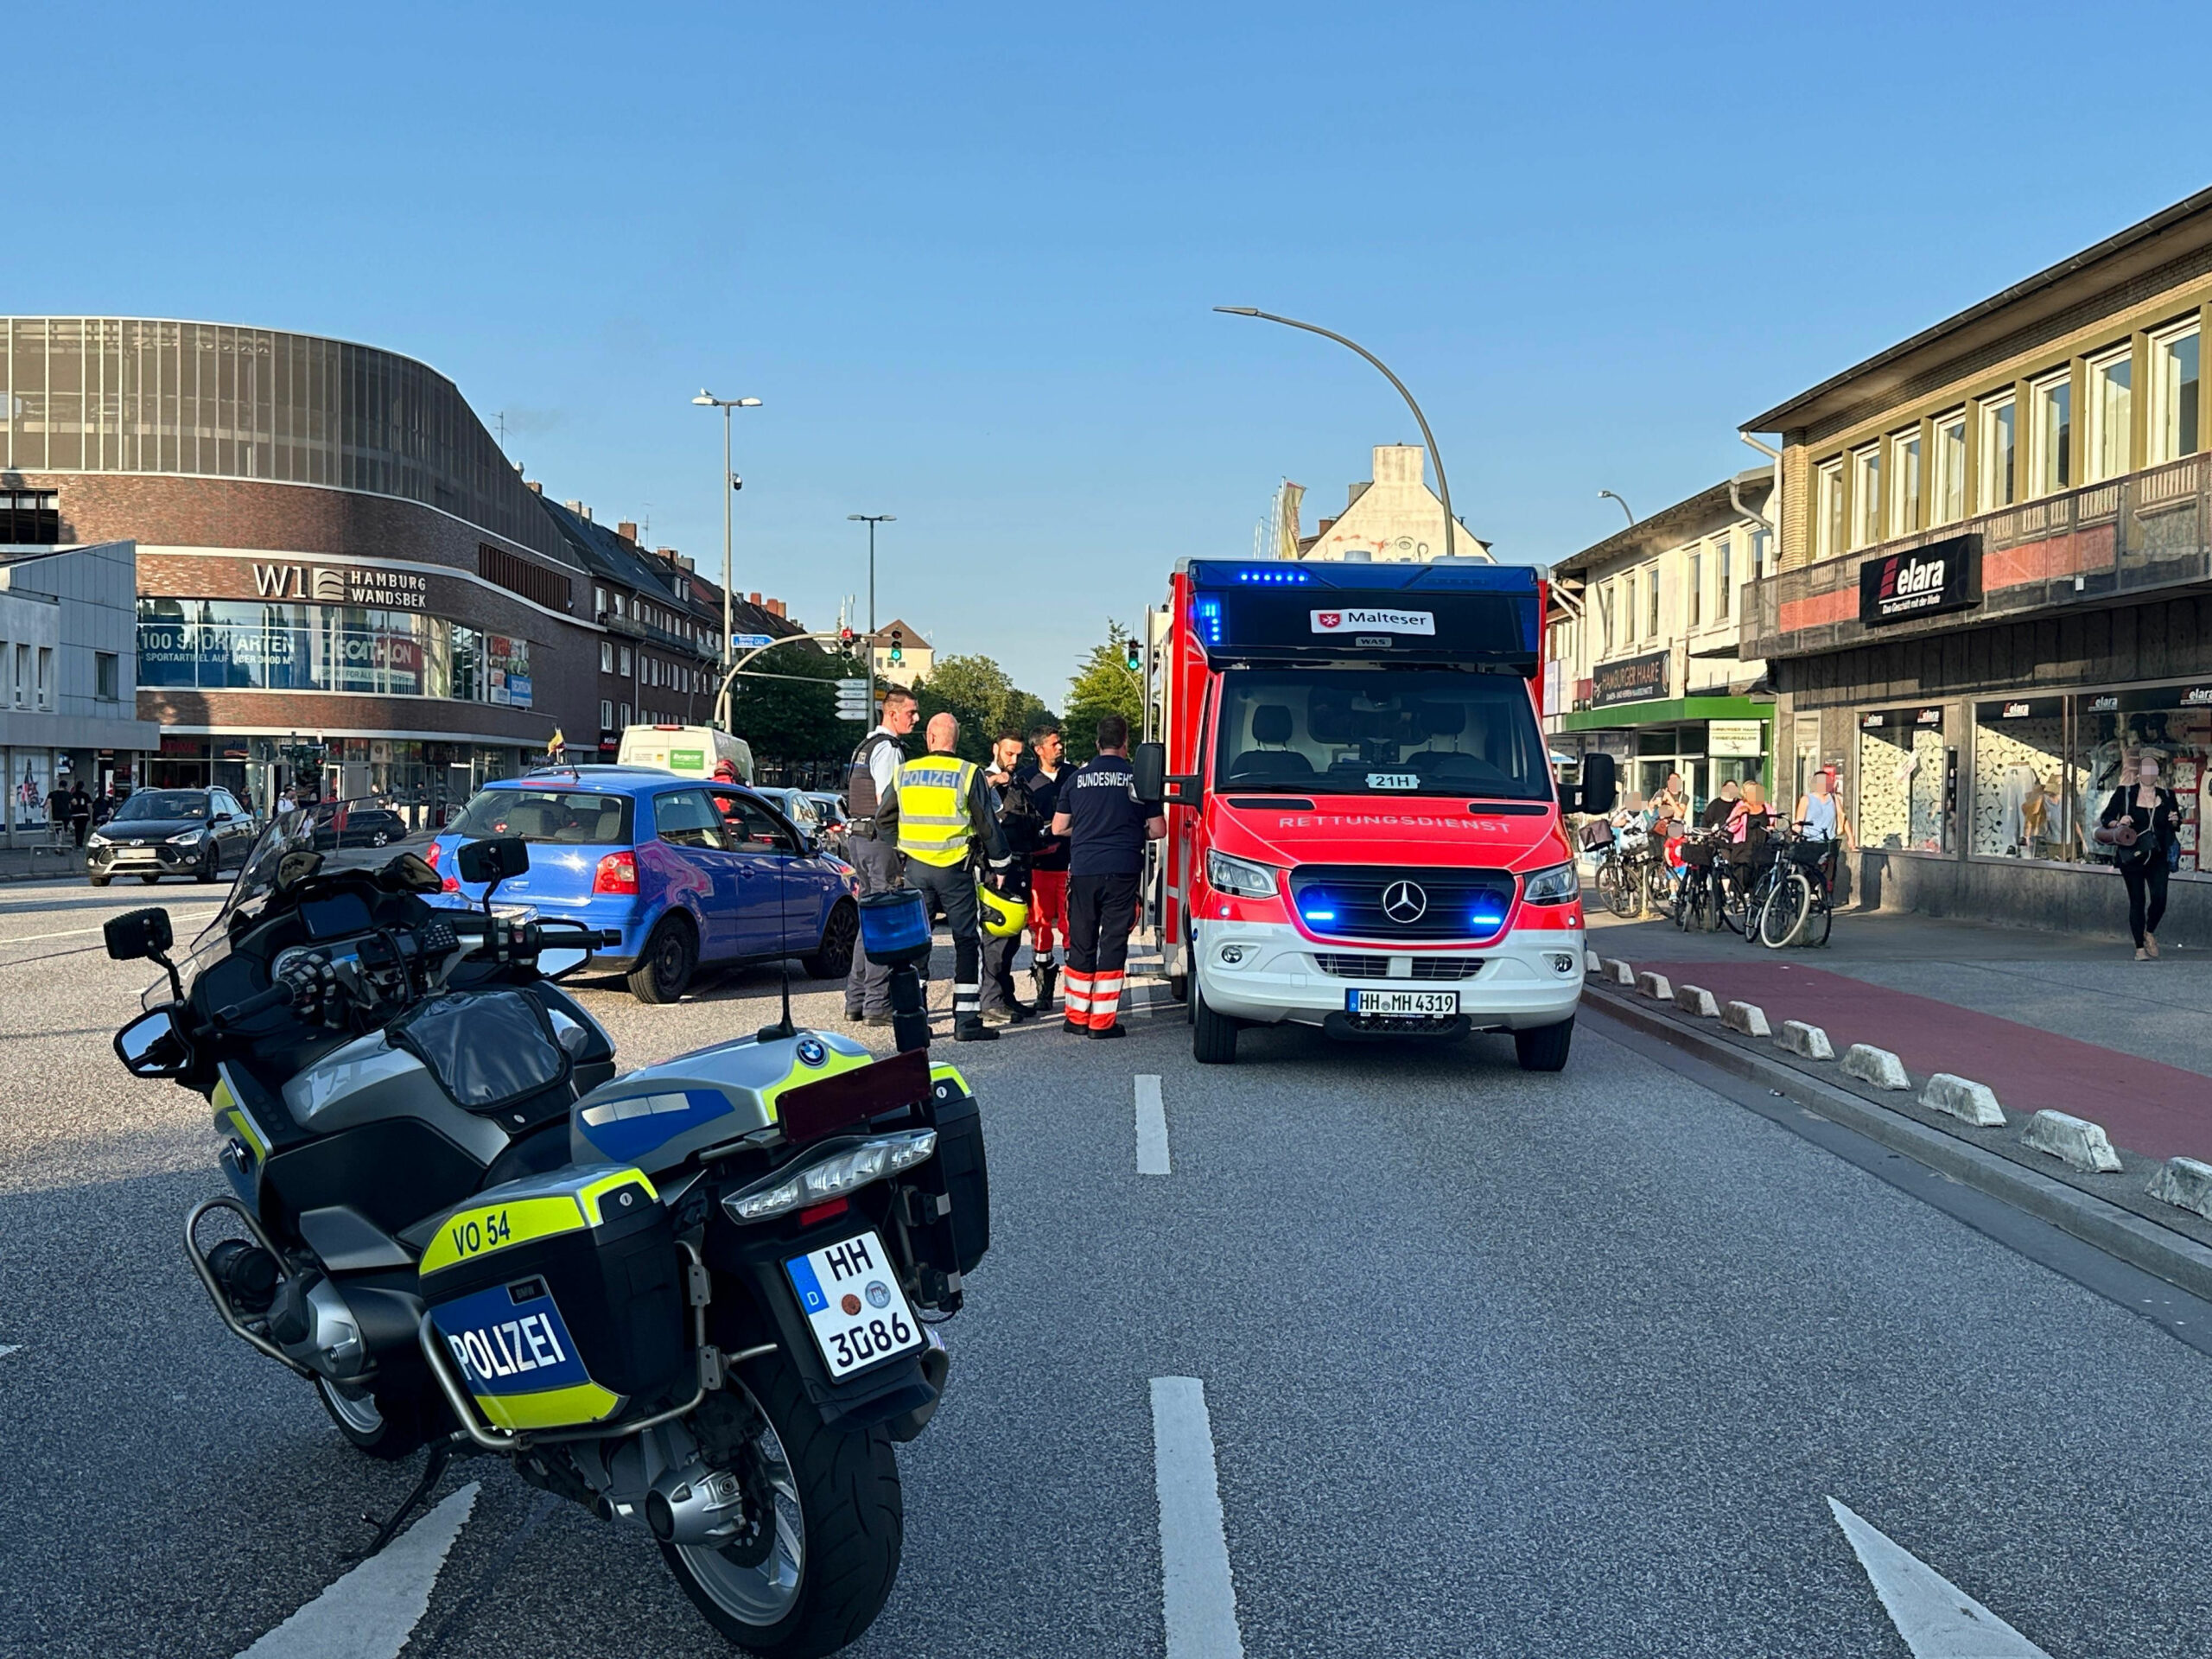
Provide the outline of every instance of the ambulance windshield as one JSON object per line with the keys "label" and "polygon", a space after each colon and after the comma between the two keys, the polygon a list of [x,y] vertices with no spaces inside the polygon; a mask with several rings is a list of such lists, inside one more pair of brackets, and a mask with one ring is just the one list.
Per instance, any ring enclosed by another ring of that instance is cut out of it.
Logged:
{"label": "ambulance windshield", "polygon": [[1541,800],[1552,798],[1552,781],[1526,683],[1519,677],[1444,669],[1235,669],[1224,674],[1215,782],[1219,788],[1254,792],[1460,795],[1472,798]]}

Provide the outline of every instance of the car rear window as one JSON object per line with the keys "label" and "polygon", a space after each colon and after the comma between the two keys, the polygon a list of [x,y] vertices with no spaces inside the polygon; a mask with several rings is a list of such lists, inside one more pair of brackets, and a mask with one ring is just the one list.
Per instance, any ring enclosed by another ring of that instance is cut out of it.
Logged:
{"label": "car rear window", "polygon": [[448,832],[462,837],[518,836],[531,842],[603,845],[625,845],[632,842],[632,803],[628,796],[562,789],[493,789],[478,794]]}

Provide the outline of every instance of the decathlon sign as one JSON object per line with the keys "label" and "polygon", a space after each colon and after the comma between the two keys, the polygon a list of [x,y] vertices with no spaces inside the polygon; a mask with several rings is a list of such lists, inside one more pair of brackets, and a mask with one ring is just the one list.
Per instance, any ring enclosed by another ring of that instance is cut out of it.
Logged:
{"label": "decathlon sign", "polygon": [[1948,538],[1917,548],[1871,558],[1860,566],[1859,621],[1864,625],[1878,625],[1974,607],[1980,602],[1975,557],[1978,537],[1968,535]]}

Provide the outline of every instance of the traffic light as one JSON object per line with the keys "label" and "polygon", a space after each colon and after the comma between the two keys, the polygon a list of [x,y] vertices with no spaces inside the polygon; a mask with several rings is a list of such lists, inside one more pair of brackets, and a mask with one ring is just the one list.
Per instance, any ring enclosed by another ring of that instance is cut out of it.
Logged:
{"label": "traffic light", "polygon": [[893,667],[903,664],[903,633],[901,630],[894,629],[892,633],[888,653],[888,662]]}
{"label": "traffic light", "polygon": [[1134,674],[1141,672],[1142,665],[1142,648],[1139,641],[1133,636],[1125,640],[1125,665],[1128,671]]}
{"label": "traffic light", "polygon": [[855,632],[851,626],[844,626],[840,629],[838,637],[841,645],[849,648],[855,642]]}

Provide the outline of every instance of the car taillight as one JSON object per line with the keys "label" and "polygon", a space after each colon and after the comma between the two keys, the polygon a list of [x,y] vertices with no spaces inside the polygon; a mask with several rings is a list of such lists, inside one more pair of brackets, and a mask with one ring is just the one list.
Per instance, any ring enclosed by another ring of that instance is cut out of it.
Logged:
{"label": "car taillight", "polygon": [[435,869],[439,864],[442,849],[441,845],[434,840],[429,846],[424,855],[425,861]]}
{"label": "car taillight", "polygon": [[592,889],[594,894],[636,894],[639,891],[636,861],[633,853],[625,851],[610,854],[601,858],[596,868]]}
{"label": "car taillight", "polygon": [[443,879],[441,891],[444,893],[457,893],[460,886],[457,877],[448,876]]}

